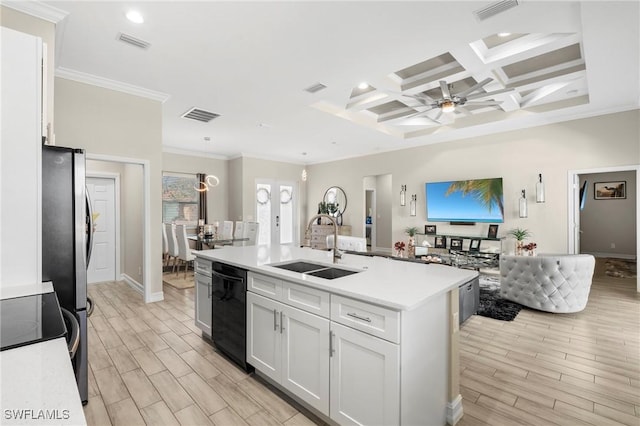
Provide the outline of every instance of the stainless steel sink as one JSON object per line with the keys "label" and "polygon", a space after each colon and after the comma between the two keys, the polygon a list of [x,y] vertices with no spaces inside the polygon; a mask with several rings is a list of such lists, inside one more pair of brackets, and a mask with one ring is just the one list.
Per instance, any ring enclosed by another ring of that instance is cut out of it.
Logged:
{"label": "stainless steel sink", "polygon": [[347,270],[345,269],[334,268],[330,267],[332,268],[327,268],[307,273],[307,275],[311,275],[317,277],[328,279],[335,279],[354,274],[360,272],[358,271]]}
{"label": "stainless steel sink", "polygon": [[334,279],[354,274],[361,271],[356,271],[332,267],[327,265],[314,263],[305,261],[290,261],[292,262],[277,264],[270,264],[270,266],[290,271],[304,274],[326,279]]}

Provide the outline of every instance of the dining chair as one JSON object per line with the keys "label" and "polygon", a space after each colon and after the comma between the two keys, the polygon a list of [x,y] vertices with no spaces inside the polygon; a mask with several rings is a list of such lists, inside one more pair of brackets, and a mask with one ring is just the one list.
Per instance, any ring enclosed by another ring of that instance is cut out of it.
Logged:
{"label": "dining chair", "polygon": [[176,237],[176,224],[168,223],[164,224],[165,230],[167,237],[167,245],[168,249],[167,260],[167,266],[169,266],[169,263],[173,257],[173,266],[172,271],[175,271],[179,254],[178,249],[178,243]]}
{"label": "dining chair", "polygon": [[223,225],[221,234],[221,238],[224,239],[232,239],[233,237],[233,221],[223,221]]}
{"label": "dining chair", "polygon": [[[244,222],[240,221],[236,221],[235,224],[235,228],[233,236],[234,239],[240,239],[244,238],[245,233],[245,229]],[[242,246],[244,245],[244,241],[234,241],[233,244],[235,246]]]}
{"label": "dining chair", "polygon": [[[176,225],[176,234],[178,246],[178,259],[185,265],[184,274],[185,279],[187,275],[188,266],[189,262],[193,262],[195,259],[195,255],[192,254],[191,248],[190,248],[186,230],[186,225]],[[178,265],[178,269],[175,275],[178,275],[180,270],[180,265]]]}
{"label": "dining chair", "polygon": [[165,225],[164,223],[162,227],[163,239],[163,266],[167,266],[169,249],[168,244],[168,239]]}
{"label": "dining chair", "polygon": [[243,242],[245,246],[249,246],[256,245],[258,236],[259,226],[259,222],[245,222],[244,227],[244,237],[249,239]]}

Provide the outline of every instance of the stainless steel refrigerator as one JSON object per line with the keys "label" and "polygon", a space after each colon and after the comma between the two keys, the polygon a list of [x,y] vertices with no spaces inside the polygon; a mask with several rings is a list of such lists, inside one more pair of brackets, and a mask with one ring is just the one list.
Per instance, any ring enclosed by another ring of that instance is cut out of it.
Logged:
{"label": "stainless steel refrigerator", "polygon": [[91,206],[87,194],[85,183],[85,155],[83,150],[54,146],[43,146],[42,157],[42,275],[43,281],[51,281],[61,306],[74,314],[78,322],[80,333],[80,343],[72,362],[82,402],[86,404],[88,400],[88,352],[87,329],[87,309],[90,304],[87,300],[87,266],[89,262],[92,240]]}

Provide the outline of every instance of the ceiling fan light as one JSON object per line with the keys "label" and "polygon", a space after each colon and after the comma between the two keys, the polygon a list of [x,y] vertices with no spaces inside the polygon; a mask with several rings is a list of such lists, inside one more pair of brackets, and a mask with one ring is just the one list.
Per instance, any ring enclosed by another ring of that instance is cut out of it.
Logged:
{"label": "ceiling fan light", "polygon": [[440,105],[442,112],[446,113],[451,112],[453,112],[455,109],[455,104],[453,101],[449,100],[444,100]]}

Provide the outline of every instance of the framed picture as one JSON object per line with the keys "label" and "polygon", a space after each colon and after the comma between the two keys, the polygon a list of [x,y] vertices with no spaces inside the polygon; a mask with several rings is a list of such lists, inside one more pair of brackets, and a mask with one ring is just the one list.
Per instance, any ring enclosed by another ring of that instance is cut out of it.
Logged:
{"label": "framed picture", "polygon": [[471,239],[469,248],[469,252],[479,252],[481,241],[480,239]]}
{"label": "framed picture", "polygon": [[463,240],[458,238],[452,238],[450,242],[450,248],[453,250],[462,250],[462,246]]}
{"label": "framed picture", "polygon": [[431,235],[436,234],[436,229],[437,229],[436,225],[425,225],[425,234]]}
{"label": "framed picture", "polygon": [[447,241],[446,237],[442,236],[436,236],[435,239],[435,245],[434,243],[435,248],[446,248]]}
{"label": "framed picture", "polygon": [[499,225],[495,224],[491,224],[490,226],[489,224],[488,237],[489,238],[497,238],[498,229]]}
{"label": "framed picture", "polygon": [[611,182],[594,182],[594,199],[599,200],[622,199],[626,199],[626,181],[615,181]]}

